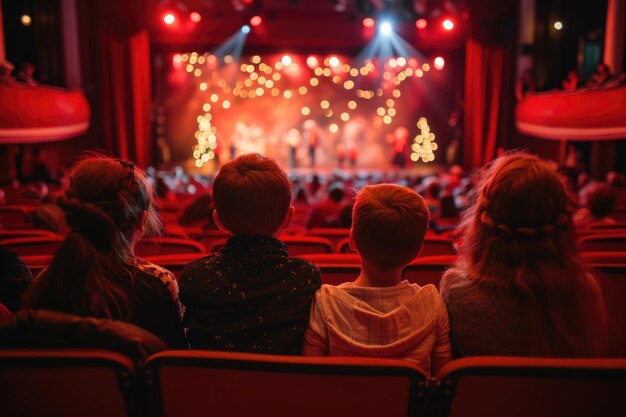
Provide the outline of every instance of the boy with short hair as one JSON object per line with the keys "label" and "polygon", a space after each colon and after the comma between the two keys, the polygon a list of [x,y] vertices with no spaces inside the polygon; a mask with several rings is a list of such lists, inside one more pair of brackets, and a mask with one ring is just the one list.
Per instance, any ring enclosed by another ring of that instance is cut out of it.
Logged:
{"label": "boy with short hair", "polygon": [[384,184],[364,187],[358,194],[353,211],[353,221],[350,236],[350,245],[361,257],[361,273],[355,281],[337,286],[324,285],[316,294],[305,339],[303,353],[308,356],[372,356],[397,358],[412,361],[426,371],[434,374],[451,359],[448,316],[442,299],[433,285],[420,286],[401,280],[402,270],[421,250],[429,219],[429,210],[423,198],[408,188],[396,185]]}
{"label": "boy with short hair", "polygon": [[294,214],[294,208],[291,204],[291,187],[286,175],[273,160],[257,154],[248,154],[239,157],[223,166],[214,181],[213,190],[214,207],[213,218],[218,227],[233,234],[220,252],[190,263],[185,269],[180,279],[180,300],[186,307],[183,323],[188,328],[187,337],[192,348],[274,354],[300,354],[312,299],[320,284],[320,271],[316,266],[303,259],[288,257],[286,246],[277,238],[290,223]]}

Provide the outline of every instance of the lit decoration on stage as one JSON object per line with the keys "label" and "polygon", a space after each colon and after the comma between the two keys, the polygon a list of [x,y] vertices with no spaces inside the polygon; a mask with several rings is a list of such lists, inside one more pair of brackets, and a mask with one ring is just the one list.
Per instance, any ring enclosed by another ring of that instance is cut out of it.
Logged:
{"label": "lit decoration on stage", "polygon": [[423,162],[429,162],[434,161],[435,157],[434,152],[438,148],[438,144],[434,142],[435,140],[435,134],[431,132],[426,117],[422,117],[418,120],[417,125],[418,129],[420,129],[420,133],[414,138],[414,142],[411,147],[411,153],[410,157],[413,162],[417,162],[421,158]]}
{"label": "lit decoration on stage", "polygon": [[[350,122],[357,111],[370,118],[373,128],[387,128],[402,109],[397,99],[401,97],[403,84],[408,80],[421,78],[432,68],[429,63],[415,58],[393,57],[383,60],[366,59],[355,67],[334,55],[300,57],[284,54],[270,58],[253,55],[245,61],[237,61],[231,54],[221,57],[211,54],[190,53],[172,55],[172,63],[198,79],[197,87],[205,96],[201,114],[197,117],[198,128],[195,134],[197,142],[193,151],[196,166],[200,167],[217,156],[219,130],[212,124],[214,112],[230,111],[243,101],[266,97],[288,102],[298,96],[306,101],[293,107],[300,116],[323,117],[327,124],[327,131],[337,136],[346,122]],[[267,145],[259,127],[237,124],[232,138],[225,138],[227,143],[236,143],[237,153],[259,152],[263,154]],[[411,155],[411,160],[429,162],[435,159],[433,152],[438,147],[424,117],[416,123],[422,134],[416,136]],[[341,95],[342,99],[319,98],[314,92],[322,86],[344,89],[349,95]],[[433,67],[438,68],[438,61],[432,61]],[[220,151],[227,153],[226,146]]]}

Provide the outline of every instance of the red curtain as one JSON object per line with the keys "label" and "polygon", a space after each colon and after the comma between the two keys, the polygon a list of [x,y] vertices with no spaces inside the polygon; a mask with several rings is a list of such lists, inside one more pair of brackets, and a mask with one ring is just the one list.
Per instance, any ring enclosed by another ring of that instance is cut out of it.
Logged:
{"label": "red curtain", "polygon": [[472,38],[467,41],[466,48],[465,79],[465,113],[463,157],[464,165],[468,167],[475,167],[480,166],[494,158],[496,153],[496,148],[506,143],[506,137],[512,132],[511,117],[513,105],[513,89],[514,57],[511,48],[498,45],[486,45]]}
{"label": "red curtain", "polygon": [[103,89],[103,109],[105,144],[109,152],[122,158],[133,161],[144,168],[151,163],[151,91],[149,39],[146,31],[142,31],[135,34],[119,38],[107,34],[103,35],[103,62],[105,66],[103,77],[104,82]]}

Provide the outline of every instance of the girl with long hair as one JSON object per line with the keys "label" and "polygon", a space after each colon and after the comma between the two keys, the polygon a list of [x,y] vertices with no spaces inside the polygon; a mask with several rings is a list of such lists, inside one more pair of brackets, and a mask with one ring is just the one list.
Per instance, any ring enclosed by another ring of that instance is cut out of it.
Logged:
{"label": "girl with long hair", "polygon": [[96,155],[81,159],[73,168],[71,174],[71,183],[64,195],[58,198],[57,203],[64,212],[67,223],[71,230],[61,244],[48,268],[42,272],[27,295],[24,304],[25,308],[46,309],[84,316],[126,321],[147,329],[159,337],[171,347],[183,348],[187,346],[181,322],[181,310],[178,298],[178,287],[173,275],[168,271],[134,256],[134,246],[145,233],[152,234],[159,232],[161,225],[153,205],[153,191],[143,173],[131,163]]}
{"label": "girl with long hair", "polygon": [[571,216],[571,205],[562,180],[546,161],[524,153],[511,153],[498,158],[486,171],[475,202],[467,211],[461,226],[465,232],[458,263],[444,274],[440,288],[450,316],[452,345],[457,356],[500,355],[573,357],[594,357],[603,355],[606,342],[606,320],[602,293],[594,277],[588,273],[577,251],[576,239]]}

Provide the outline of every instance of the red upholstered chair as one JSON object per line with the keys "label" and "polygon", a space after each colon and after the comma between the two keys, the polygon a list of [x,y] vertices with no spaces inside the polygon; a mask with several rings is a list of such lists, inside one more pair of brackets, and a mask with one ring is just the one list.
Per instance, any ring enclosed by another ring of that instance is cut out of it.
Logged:
{"label": "red upholstered chair", "polygon": [[307,233],[308,236],[313,236],[325,238],[331,241],[335,249],[338,243],[343,240],[349,237],[350,229],[348,228],[311,228]]}
{"label": "red upholstered chair", "polygon": [[49,266],[52,260],[53,255],[28,255],[26,256],[20,257],[25,264],[30,270],[34,277],[37,277],[41,271]]}
{"label": "red upholstered chair", "polygon": [[353,416],[366,417],[403,417],[424,415],[423,404],[426,375],[418,368],[404,361],[388,359],[332,357],[317,358],[277,356],[205,351],[167,351],[152,356],[146,364],[152,390],[159,395],[164,417],[190,417],[219,416],[240,417],[259,416],[288,417]]}
{"label": "red upholstered chair", "polygon": [[11,239],[15,238],[38,237],[58,237],[58,235],[52,231],[37,229],[0,229],[0,240]]}
{"label": "red upholstered chair", "polygon": [[26,205],[7,205],[0,207],[0,225],[2,228],[9,229],[24,228],[24,226],[30,224],[30,212],[33,210],[34,206]]}
{"label": "red upholstered chair", "polygon": [[402,278],[412,283],[415,283],[421,286],[432,284],[438,288],[440,280],[443,274],[456,260],[456,255],[422,256],[421,254],[408,265],[407,265],[403,271]]}
{"label": "red upholstered chair", "polygon": [[601,287],[604,297],[605,306],[607,314],[608,334],[608,357],[621,357],[626,358],[626,258],[622,258],[621,263],[592,263],[591,265],[593,274],[597,279]]}
{"label": "red upholstered chair", "polygon": [[60,236],[40,236],[36,237],[7,239],[0,241],[0,245],[15,252],[20,257],[31,255],[54,255],[64,238]]}
{"label": "red upholstered chair", "polygon": [[206,253],[213,253],[212,248],[217,242],[222,242],[228,239],[232,234],[228,233],[221,230],[210,230],[201,232],[193,235],[193,239],[203,245]]}
{"label": "red upholstered chair", "polygon": [[134,374],[134,366],[130,359],[120,354],[108,351],[96,350],[38,350],[23,349],[19,350],[0,350],[0,400],[1,414],[5,416],[36,417],[46,416],[53,417],[125,417],[129,415],[129,405],[127,401],[131,381]]}
{"label": "red upholstered chair", "polygon": [[175,224],[169,223],[164,225],[164,232],[167,237],[183,239],[189,239],[190,237],[186,229],[182,226]]}
{"label": "red upholstered chair", "polygon": [[[291,236],[283,234],[280,238],[286,245],[288,250],[289,256],[296,257],[305,254],[332,253],[333,249],[331,242],[328,240],[323,238],[307,236]],[[215,253],[220,251],[225,245],[227,239],[221,239],[213,243],[209,249],[209,253]]]}
{"label": "red upholstered chair", "polygon": [[[444,235],[440,236],[434,235],[427,235],[424,241],[423,247],[420,256],[456,255],[456,251],[450,238]],[[341,240],[337,245],[336,250],[339,253],[355,253],[349,246],[349,238]]]}
{"label": "red upholstered chair", "polygon": [[177,280],[178,280],[187,264],[208,255],[205,253],[189,253],[185,254],[177,254],[163,255],[144,257],[145,260],[160,266],[172,272]]}
{"label": "red upholstered chair", "polygon": [[622,232],[626,231],[626,222],[618,222],[614,223],[600,223],[589,225],[587,228],[598,233],[604,233],[605,231],[612,232]]}
{"label": "red upholstered chair", "polygon": [[553,417],[557,416],[578,417],[626,416],[626,359],[550,359],[502,357],[475,357],[455,360],[444,367],[440,373],[440,391],[437,403],[437,417],[529,417]]}
{"label": "red upholstered chair", "polygon": [[140,257],[155,256],[169,254],[200,254],[204,252],[204,246],[196,241],[184,239],[161,237],[155,237],[151,238],[146,238],[137,243],[135,247],[135,254]]}
{"label": "red upholstered chair", "polygon": [[601,232],[603,233],[592,234],[581,236],[579,239],[579,250],[582,252],[619,251],[626,251],[626,233],[609,233]]}
{"label": "red upholstered chair", "polygon": [[318,237],[306,236],[284,236],[281,236],[281,240],[287,245],[289,256],[298,256],[304,254],[327,253],[333,253],[333,244],[327,239]]}

